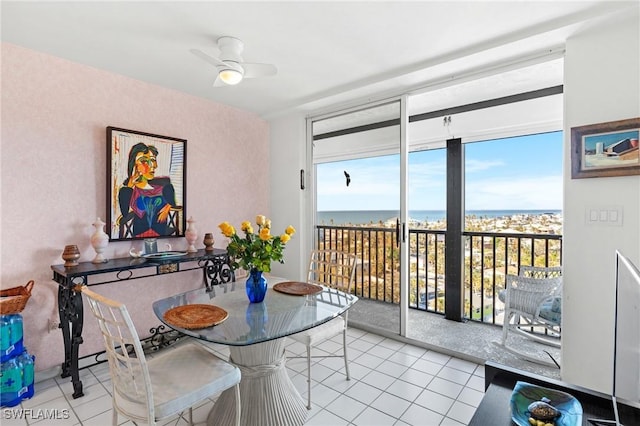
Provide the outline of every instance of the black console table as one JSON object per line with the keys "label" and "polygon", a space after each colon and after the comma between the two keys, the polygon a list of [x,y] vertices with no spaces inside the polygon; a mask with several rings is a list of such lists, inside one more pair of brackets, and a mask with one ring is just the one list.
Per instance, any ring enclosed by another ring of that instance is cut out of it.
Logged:
{"label": "black console table", "polygon": [[[468,426],[484,426],[488,425],[501,426],[513,426],[510,410],[510,401],[513,390],[517,381],[521,381],[548,388],[559,390],[570,394],[578,400],[583,407],[582,426],[593,426],[588,419],[614,419],[612,400],[610,396],[580,387],[508,367],[488,361],[485,365],[485,394]],[[620,422],[626,426],[640,425],[640,409],[618,402]]]}
{"label": "black console table", "polygon": [[[58,295],[58,308],[65,352],[65,359],[62,365],[62,372],[61,377],[71,377],[74,390],[73,397],[77,398],[83,396],[82,382],[79,378],[79,347],[82,342],[83,316],[83,306],[81,294],[75,290],[76,286],[85,285],[90,286],[99,285],[198,269],[203,269],[203,284],[209,290],[215,285],[232,281],[234,277],[226,250],[218,249],[212,251],[199,250],[195,253],[188,253],[182,256],[165,259],[125,258],[112,259],[105,263],[97,264],[89,262],[82,262],[76,266],[52,265],[53,275],[53,280],[59,284]],[[111,273],[109,277],[104,276]]]}

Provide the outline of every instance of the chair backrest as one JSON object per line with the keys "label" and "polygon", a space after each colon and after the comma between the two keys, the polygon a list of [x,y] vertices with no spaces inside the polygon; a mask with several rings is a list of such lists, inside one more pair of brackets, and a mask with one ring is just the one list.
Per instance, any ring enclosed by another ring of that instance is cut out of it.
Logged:
{"label": "chair backrest", "polygon": [[537,315],[541,306],[542,302],[546,301],[551,297],[557,296],[562,286],[562,277],[537,278],[511,275],[507,275],[506,278],[507,289],[505,302],[508,307],[523,312]]}
{"label": "chair backrest", "polygon": [[343,291],[347,293],[351,292],[352,286],[355,279],[356,263],[356,255],[334,250],[315,250],[311,252],[309,264],[307,280],[309,282],[323,285]]}
{"label": "chair backrest", "polygon": [[148,416],[146,420],[147,424],[153,424],[155,416],[152,390],[150,377],[146,360],[139,337],[125,305],[100,295],[83,286],[81,290],[88,300],[92,313],[97,320],[104,340],[105,348],[110,370],[114,395],[114,406],[120,401],[128,408],[119,407],[121,411],[140,417],[144,413]]}
{"label": "chair backrest", "polygon": [[520,267],[519,275],[523,277],[540,278],[553,278],[562,276],[562,268],[558,266],[559,267],[546,267],[524,266]]}

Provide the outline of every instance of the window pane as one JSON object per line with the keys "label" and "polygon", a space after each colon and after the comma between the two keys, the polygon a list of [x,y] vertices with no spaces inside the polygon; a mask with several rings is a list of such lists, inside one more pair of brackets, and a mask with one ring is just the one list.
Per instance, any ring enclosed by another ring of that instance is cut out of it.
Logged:
{"label": "window pane", "polygon": [[[465,144],[465,229],[479,231],[510,231],[539,233],[545,231],[533,216],[545,213],[560,214],[562,207],[562,131]],[[561,234],[561,225],[548,225],[548,230]],[[505,221],[500,218],[517,215],[520,219]]]}
{"label": "window pane", "polygon": [[433,150],[409,152],[408,180],[408,206],[410,222],[409,228],[418,227],[429,229],[446,229],[446,149],[435,149]]}

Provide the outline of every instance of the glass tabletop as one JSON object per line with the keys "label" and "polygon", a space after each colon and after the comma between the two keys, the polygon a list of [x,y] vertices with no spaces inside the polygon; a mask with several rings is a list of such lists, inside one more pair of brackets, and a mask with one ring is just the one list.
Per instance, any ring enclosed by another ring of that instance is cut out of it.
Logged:
{"label": "glass tabletop", "polygon": [[[187,335],[215,343],[237,346],[249,345],[283,337],[320,325],[343,313],[359,299],[355,296],[325,286],[321,292],[310,295],[290,295],[273,290],[273,285],[289,280],[268,276],[269,287],[264,301],[260,303],[250,303],[245,292],[245,281],[216,285],[209,293],[204,287],[159,300],[153,303],[154,314],[166,325]],[[228,317],[219,325],[198,329],[186,329],[170,324],[164,320],[164,315],[169,309],[190,304],[203,304],[214,305],[227,311]]]}

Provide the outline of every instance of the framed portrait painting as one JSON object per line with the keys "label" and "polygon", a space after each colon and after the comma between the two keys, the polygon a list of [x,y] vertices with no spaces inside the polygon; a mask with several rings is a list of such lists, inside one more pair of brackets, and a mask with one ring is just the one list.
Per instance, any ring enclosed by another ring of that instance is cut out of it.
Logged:
{"label": "framed portrait painting", "polygon": [[107,127],[107,233],[112,241],[157,238],[183,237],[185,228],[186,190],[186,140],[113,127]]}
{"label": "framed portrait painting", "polygon": [[583,178],[640,175],[640,159],[638,143],[640,132],[640,117],[622,120],[571,128],[571,146],[572,178]]}

